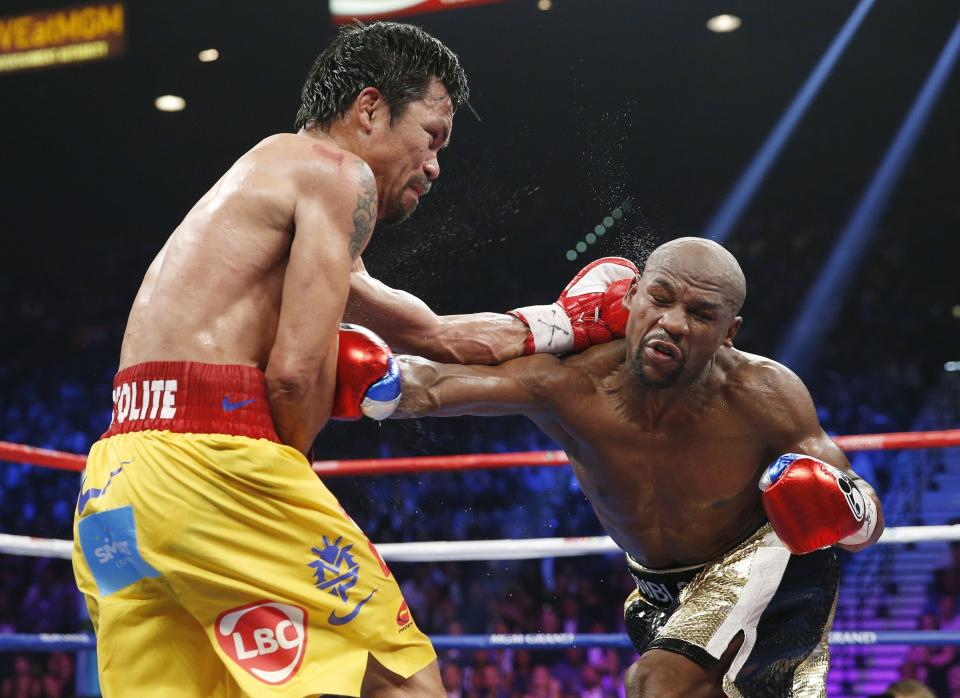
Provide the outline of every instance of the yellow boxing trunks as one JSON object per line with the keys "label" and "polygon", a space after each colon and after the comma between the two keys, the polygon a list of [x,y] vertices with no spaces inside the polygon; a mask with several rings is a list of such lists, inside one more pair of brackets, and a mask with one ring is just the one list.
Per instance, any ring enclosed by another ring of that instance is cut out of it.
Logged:
{"label": "yellow boxing trunks", "polygon": [[662,650],[680,654],[708,670],[714,669],[730,643],[742,632],[745,640],[723,679],[723,691],[731,698],[826,698],[825,682],[829,661],[827,639],[838,590],[839,570],[833,550],[825,549],[801,556],[791,555],[767,523],[717,560],[698,566],[670,569],[648,569],[627,556],[627,566],[638,585],[625,602],[625,625],[637,651]]}
{"label": "yellow boxing trunks", "polygon": [[152,361],[122,370],[114,380],[114,410],[110,428],[90,451],[75,514],[73,563],[78,586],[84,593],[97,636],[99,669],[104,697],[310,696],[327,693],[358,697],[369,654],[395,673],[408,678],[437,657],[428,639],[416,626],[394,578],[376,550],[314,473],[301,453],[278,442],[271,419],[262,372],[252,367]]}

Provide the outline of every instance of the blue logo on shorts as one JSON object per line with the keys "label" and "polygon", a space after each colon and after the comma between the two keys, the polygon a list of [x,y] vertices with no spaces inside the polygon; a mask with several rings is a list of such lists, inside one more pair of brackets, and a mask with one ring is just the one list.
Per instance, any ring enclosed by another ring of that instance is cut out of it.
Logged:
{"label": "blue logo on shorts", "polygon": [[102,488],[89,488],[83,491],[83,486],[86,482],[86,475],[81,482],[81,492],[78,498],[77,510],[78,514],[82,514],[89,500],[103,496],[107,491],[114,477],[120,474],[123,470],[123,466],[132,463],[133,459],[121,462],[120,467],[115,470],[111,471],[105,484]]}
{"label": "blue logo on shorts", "polygon": [[143,578],[161,576],[158,572],[141,557],[138,547],[133,511],[131,505],[120,508],[108,510],[81,519],[78,524],[79,538],[84,557],[94,577],[101,595],[107,596]]}
{"label": "blue logo on shorts", "polygon": [[256,401],[256,398],[249,399],[235,402],[231,401],[228,396],[224,396],[221,405],[224,412],[231,413]]}
{"label": "blue logo on shorts", "polygon": [[[326,536],[323,536],[323,547],[313,547],[311,552],[319,558],[307,565],[313,569],[317,588],[338,597],[345,605],[348,601],[348,591],[358,583],[360,567],[351,554],[353,543],[341,546],[342,536],[331,543]],[[377,592],[375,588],[347,614],[340,617],[335,611],[331,611],[328,622],[333,625],[344,625],[356,618],[364,604]]]}

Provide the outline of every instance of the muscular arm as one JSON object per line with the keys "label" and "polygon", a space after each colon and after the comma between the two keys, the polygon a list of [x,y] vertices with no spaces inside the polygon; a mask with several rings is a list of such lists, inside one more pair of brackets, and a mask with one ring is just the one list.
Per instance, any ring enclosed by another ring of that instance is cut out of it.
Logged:
{"label": "muscular arm", "polygon": [[295,232],[285,275],[276,337],[265,372],[271,410],[278,435],[283,442],[305,452],[330,416],[336,377],[338,327],[348,292],[351,264],[369,239],[376,216],[376,189],[372,174],[360,161],[346,161],[335,174],[323,171],[303,172],[304,181],[297,196],[294,218]]}
{"label": "muscular arm", "polygon": [[381,336],[396,350],[422,356],[439,362],[469,364],[496,364],[520,356],[528,330],[524,323],[511,315],[495,313],[481,313],[458,315],[438,316],[420,299],[407,292],[391,288],[367,273],[359,258],[354,266],[350,280],[350,293],[344,319],[368,327]]}
{"label": "muscular arm", "polygon": [[855,552],[871,545],[880,537],[884,528],[884,519],[880,501],[871,485],[853,471],[844,453],[824,431],[819,422],[814,405],[808,391],[800,379],[785,367],[773,364],[763,369],[770,372],[774,390],[764,402],[772,400],[778,403],[776,407],[765,411],[772,422],[768,435],[770,448],[774,458],[784,453],[796,453],[809,455],[824,461],[847,473],[864,495],[872,498],[877,508],[878,521],[874,532],[869,541],[855,546],[837,545],[844,549]]}
{"label": "muscular arm", "polygon": [[401,402],[392,418],[412,418],[428,416],[454,416],[467,415],[490,416],[516,414],[531,416],[545,416],[551,412],[549,381],[555,381],[558,373],[563,373],[561,360],[549,354],[538,354],[512,360],[497,366],[469,366],[436,363],[419,357],[409,356],[398,356],[402,372],[403,392]]}

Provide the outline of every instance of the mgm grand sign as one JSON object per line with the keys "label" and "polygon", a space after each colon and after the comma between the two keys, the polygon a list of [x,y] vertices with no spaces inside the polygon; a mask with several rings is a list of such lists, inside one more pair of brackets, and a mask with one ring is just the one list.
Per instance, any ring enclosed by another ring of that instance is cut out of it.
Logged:
{"label": "mgm grand sign", "polygon": [[125,45],[125,17],[123,3],[106,3],[76,6],[18,16],[0,17],[0,73],[22,71],[104,59],[122,53]]}

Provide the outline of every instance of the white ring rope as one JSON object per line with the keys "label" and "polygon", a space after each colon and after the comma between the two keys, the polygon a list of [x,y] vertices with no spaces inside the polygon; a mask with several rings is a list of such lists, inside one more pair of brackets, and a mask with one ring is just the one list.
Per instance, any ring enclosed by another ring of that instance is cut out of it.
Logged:
{"label": "white ring rope", "polygon": [[[472,541],[443,541],[381,544],[376,547],[385,559],[398,562],[424,562],[534,559],[620,552],[619,548],[608,536],[599,537],[512,539]],[[71,559],[72,541],[37,538],[0,533],[0,553]],[[960,540],[960,524],[951,525],[894,527],[886,529],[878,543],[895,544]]]}

